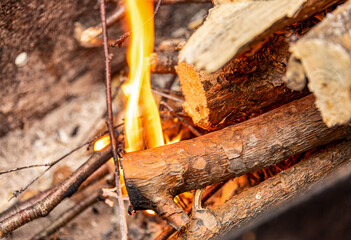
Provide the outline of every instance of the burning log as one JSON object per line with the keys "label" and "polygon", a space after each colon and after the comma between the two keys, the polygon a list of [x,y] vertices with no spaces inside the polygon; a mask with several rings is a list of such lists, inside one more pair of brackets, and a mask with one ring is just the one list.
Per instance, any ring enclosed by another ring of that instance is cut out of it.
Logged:
{"label": "burning log", "polygon": [[301,63],[290,67],[289,71],[295,72],[304,78],[303,69],[305,71],[309,81],[308,87],[316,95],[316,104],[322,115],[324,122],[329,126],[333,126],[337,124],[343,124],[351,120],[351,62],[350,58],[351,50],[351,35],[349,30],[351,25],[351,3],[347,2],[332,13],[328,15],[325,20],[314,28],[300,40],[290,48],[296,58],[300,59]]}
{"label": "burning log", "polygon": [[294,92],[285,87],[282,78],[284,77],[286,65],[290,54],[288,41],[282,34],[274,37],[271,41],[265,43],[261,49],[253,55],[248,57],[235,58],[223,68],[213,73],[209,73],[204,70],[200,70],[183,62],[177,66],[177,71],[182,88],[186,101],[183,106],[186,112],[192,117],[193,121],[196,125],[208,130],[212,130],[224,125],[229,125],[239,118],[248,114],[261,111],[274,105],[283,104],[303,96],[307,94],[307,91],[301,92]]}
{"label": "burning log", "polygon": [[184,228],[182,231],[175,234],[169,239],[212,239],[244,224],[250,221],[265,212],[273,209],[295,196],[300,195],[310,188],[312,183],[313,184],[324,179],[334,171],[351,165],[351,141],[346,141],[341,143],[332,145],[327,148],[316,153],[289,169],[286,170],[256,186],[249,189],[241,194],[234,197],[221,206],[213,210],[205,209],[199,210],[188,224]]}
{"label": "burning log", "polygon": [[271,1],[246,1],[243,3],[242,1],[218,5],[211,9],[205,23],[194,33],[180,53],[179,57],[180,61],[192,65],[210,72],[216,71],[234,57],[238,56],[250,48],[255,44],[263,41],[275,32],[293,23],[306,19],[314,14],[323,10],[334,4],[344,2],[339,0],[324,0],[326,1],[310,0],[301,1],[295,0],[275,0]]}
{"label": "burning log", "polygon": [[293,155],[301,153],[321,145],[350,136],[351,126],[345,126],[330,128],[326,127],[322,120],[318,111],[314,106],[314,96],[307,96],[245,122],[194,139],[143,151],[126,154],[122,160],[125,180],[131,203],[135,210],[154,209],[174,227],[179,228],[189,221],[189,217],[173,201],[173,197],[183,192],[204,187],[211,184],[222,181],[275,164]]}

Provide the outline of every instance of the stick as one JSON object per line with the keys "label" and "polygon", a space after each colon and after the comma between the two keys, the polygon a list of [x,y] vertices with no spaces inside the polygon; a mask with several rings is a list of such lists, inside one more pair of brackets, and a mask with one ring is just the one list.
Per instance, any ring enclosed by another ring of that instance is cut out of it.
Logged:
{"label": "stick", "polygon": [[16,229],[25,224],[33,220],[38,218],[47,216],[50,212],[53,209],[64,199],[71,196],[74,192],[75,193],[84,180],[88,178],[91,174],[104,164],[112,155],[110,149],[99,152],[96,152],[82,165],[73,173],[61,183],[54,188],[50,193],[39,202],[37,202],[33,205],[28,207],[13,215],[0,222],[0,238],[6,236]]}
{"label": "stick", "polygon": [[105,0],[100,0],[100,8],[101,20],[103,32],[104,51],[105,57],[105,61],[106,69],[105,67],[106,79],[106,101],[108,113],[108,118],[106,121],[109,131],[110,139],[115,166],[115,177],[116,191],[118,198],[120,221],[122,240],[127,240],[127,236],[128,232],[127,223],[125,214],[125,210],[122,193],[120,182],[120,176],[119,171],[120,167],[119,158],[117,151],[117,144],[114,132],[113,123],[113,115],[111,99],[111,78],[110,59],[108,47],[106,20],[105,5]]}
{"label": "stick", "polygon": [[255,219],[263,213],[267,212],[283,204],[293,197],[302,194],[311,188],[311,185],[322,180],[336,170],[341,169],[351,164],[351,141],[347,141],[337,144],[333,144],[305,159],[288,169],[250,189],[234,197],[221,206],[212,210],[206,209],[201,212],[197,212],[197,214],[182,230],[169,239],[211,239],[216,238],[224,234],[229,230],[237,228],[250,221]]}

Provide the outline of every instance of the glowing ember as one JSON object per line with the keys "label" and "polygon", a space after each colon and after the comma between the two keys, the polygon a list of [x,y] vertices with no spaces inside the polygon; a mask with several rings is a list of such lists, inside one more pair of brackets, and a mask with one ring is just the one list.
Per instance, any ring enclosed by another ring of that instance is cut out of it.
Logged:
{"label": "glowing ember", "polygon": [[152,210],[145,210],[144,212],[149,215],[156,215],[156,212]]}
{"label": "glowing ember", "polygon": [[[132,34],[127,57],[130,70],[128,81],[122,88],[126,97],[127,101],[125,120],[126,148],[126,152],[136,151],[146,148],[153,148],[164,144],[160,118],[156,104],[151,92],[150,81],[150,66],[146,59],[153,51],[154,38],[153,13],[153,1],[144,1],[126,0],[128,12],[127,17]],[[137,4],[138,1],[142,4]]]}
{"label": "glowing ember", "polygon": [[97,140],[94,144],[94,151],[100,151],[104,149],[104,148],[110,144],[110,138],[107,134],[106,136],[104,136]]}
{"label": "glowing ember", "polygon": [[170,140],[168,136],[166,134],[165,137],[166,142],[167,146],[169,144],[175,143],[180,141],[182,136],[182,131],[180,131],[180,133],[176,136]]}

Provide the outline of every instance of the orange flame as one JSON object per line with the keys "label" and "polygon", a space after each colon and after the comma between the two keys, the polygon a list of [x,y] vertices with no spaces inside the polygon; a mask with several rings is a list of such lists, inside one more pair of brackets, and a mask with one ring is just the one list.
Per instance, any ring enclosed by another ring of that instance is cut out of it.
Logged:
{"label": "orange flame", "polygon": [[179,134],[173,138],[171,140],[168,135],[165,135],[166,144],[168,145],[169,144],[175,143],[180,141],[182,137],[182,132],[183,134],[182,129]]}
{"label": "orange flame", "polygon": [[[125,120],[126,148],[126,152],[141,150],[145,148],[153,148],[159,146],[164,145],[164,142],[160,118],[156,104],[151,92],[150,79],[150,66],[147,59],[153,51],[154,38],[153,13],[153,1],[126,0],[128,12],[127,17],[132,34],[127,57],[130,68],[129,79],[127,83],[122,86],[123,91],[126,97],[127,101]],[[144,128],[145,135],[142,134]],[[143,4],[137,4],[138,1]]]}

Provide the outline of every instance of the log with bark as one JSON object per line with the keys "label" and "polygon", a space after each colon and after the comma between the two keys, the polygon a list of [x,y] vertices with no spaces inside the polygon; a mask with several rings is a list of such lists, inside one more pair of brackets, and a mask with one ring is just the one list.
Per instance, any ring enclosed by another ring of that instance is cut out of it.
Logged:
{"label": "log with bark", "polygon": [[299,59],[302,62],[289,67],[289,73],[295,73],[287,76],[288,80],[300,75],[301,77],[296,79],[303,79],[305,71],[309,81],[308,87],[313,92],[316,97],[316,104],[321,112],[324,122],[329,126],[346,123],[351,120],[351,34],[350,30],[351,24],[351,3],[347,2],[328,15],[326,19],[315,27],[295,44],[291,46],[291,50],[295,58]]}
{"label": "log with bark", "polygon": [[307,96],[257,117],[239,124],[194,139],[143,151],[126,154],[122,161],[125,180],[133,210],[154,209],[174,227],[178,228],[186,224],[189,218],[180,207],[173,202],[173,197],[183,192],[204,187],[208,185],[228,179],[272,165],[284,160],[293,155],[301,153],[321,145],[340,139],[348,137],[351,132],[351,126],[345,126],[329,128],[324,124],[318,111],[314,106],[314,96]]}
{"label": "log with bark", "polygon": [[311,156],[290,168],[267,180],[254,187],[250,188],[242,193],[234,197],[221,206],[214,209],[203,209],[196,212],[192,219],[181,231],[174,234],[170,239],[217,239],[217,237],[222,236],[232,229],[238,228],[269,211],[280,207],[290,199],[300,195],[312,188],[315,183],[323,180],[337,170],[350,169],[351,165],[351,141],[346,141],[341,143],[332,145],[315,153]]}
{"label": "log with bark", "polygon": [[184,96],[186,101],[183,106],[185,110],[193,120],[194,124],[207,130],[211,130],[235,123],[237,120],[250,114],[265,111],[270,108],[284,104],[307,94],[307,90],[300,92],[295,92],[285,87],[282,79],[284,76],[287,63],[290,55],[289,50],[289,40],[283,35],[276,35],[252,56],[235,58],[228,63],[225,67],[213,73],[209,73],[204,70],[201,70],[182,62],[176,67]]}
{"label": "log with bark", "polygon": [[[289,157],[337,140],[349,137],[351,130],[351,126],[348,125],[330,128],[325,126],[318,111],[313,104],[315,98],[311,95],[295,101],[260,116],[239,124],[194,139],[143,151],[126,154],[122,160],[124,175],[126,184],[133,210],[154,209],[175,228],[180,228],[190,220],[186,213],[173,201],[173,197],[183,192],[203,187],[275,164]],[[89,166],[89,171],[82,171],[83,167],[71,176],[78,176],[78,182],[70,178],[65,181],[46,196],[42,203],[37,203],[4,220],[0,224],[0,233],[5,235],[22,225],[36,218],[47,215],[62,199],[72,194],[89,174],[100,166],[112,156],[110,147],[99,153],[95,153],[93,158],[84,166]]]}

